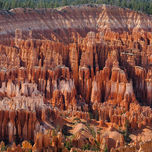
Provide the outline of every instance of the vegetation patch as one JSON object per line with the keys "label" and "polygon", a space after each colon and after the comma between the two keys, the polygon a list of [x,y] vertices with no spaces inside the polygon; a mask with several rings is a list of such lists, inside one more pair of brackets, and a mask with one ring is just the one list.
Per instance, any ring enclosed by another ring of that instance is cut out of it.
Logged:
{"label": "vegetation patch", "polygon": [[[129,8],[136,11],[140,11],[144,12],[148,14],[152,14],[152,1],[150,0],[0,0],[0,9],[4,9],[8,10],[14,8],[20,7],[25,8],[31,8],[35,9],[36,8],[55,8],[63,6],[72,5],[89,4],[106,4],[119,6],[125,8]],[[62,11],[65,12],[65,10]]]}

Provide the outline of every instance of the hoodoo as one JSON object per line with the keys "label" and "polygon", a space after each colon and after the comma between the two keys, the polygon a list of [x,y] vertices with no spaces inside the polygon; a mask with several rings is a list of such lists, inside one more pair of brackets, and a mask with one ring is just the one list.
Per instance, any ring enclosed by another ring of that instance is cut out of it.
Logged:
{"label": "hoodoo", "polygon": [[[9,150],[22,151],[27,150],[39,151],[48,150],[49,152],[64,151],[81,151],[88,150],[105,151],[106,148],[111,152],[138,152],[140,151],[151,152],[152,146],[152,68],[152,17],[143,13],[139,13],[126,9],[108,5],[93,5],[74,6],[70,6],[54,9],[28,9],[18,8],[7,11],[0,11],[0,138],[1,142],[0,147],[4,147],[4,143],[11,145]],[[14,144],[18,144],[22,143],[22,147]],[[29,142],[33,143],[32,146]]]}

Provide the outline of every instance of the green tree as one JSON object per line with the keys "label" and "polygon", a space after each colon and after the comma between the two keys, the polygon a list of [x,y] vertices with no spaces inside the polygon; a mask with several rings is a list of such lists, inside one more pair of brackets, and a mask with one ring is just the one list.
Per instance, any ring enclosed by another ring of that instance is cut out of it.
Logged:
{"label": "green tree", "polygon": [[66,0],[62,0],[62,5],[64,6],[68,5],[68,1]]}

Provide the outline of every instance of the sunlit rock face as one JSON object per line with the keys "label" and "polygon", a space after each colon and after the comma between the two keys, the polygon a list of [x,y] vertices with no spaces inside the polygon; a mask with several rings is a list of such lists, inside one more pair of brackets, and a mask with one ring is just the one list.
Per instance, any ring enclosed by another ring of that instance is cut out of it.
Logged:
{"label": "sunlit rock face", "polygon": [[24,139],[42,143],[41,137],[43,137],[46,130],[55,128],[57,121],[65,123],[63,113],[67,113],[71,116],[75,116],[88,121],[90,120],[88,112],[92,112],[94,116],[98,115],[99,125],[101,127],[108,121],[125,129],[125,123],[129,121],[131,130],[139,129],[152,123],[152,112],[151,108],[145,106],[152,106],[152,20],[151,16],[129,10],[112,6],[100,5],[85,5],[83,6],[69,6],[57,9],[35,9],[37,10],[19,8],[8,11],[1,11],[0,14],[0,113],[0,139],[5,140],[11,143],[17,138],[20,140]]}

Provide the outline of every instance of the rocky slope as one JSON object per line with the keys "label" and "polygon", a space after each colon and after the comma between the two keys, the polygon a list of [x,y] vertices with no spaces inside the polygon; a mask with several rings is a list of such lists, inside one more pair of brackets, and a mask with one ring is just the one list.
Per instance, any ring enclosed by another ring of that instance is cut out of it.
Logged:
{"label": "rocky slope", "polygon": [[[141,131],[148,127],[150,133],[152,133],[152,97],[151,93],[152,89],[152,20],[151,16],[112,6],[100,5],[86,5],[75,7],[71,6],[55,9],[46,9],[35,10],[18,8],[13,10],[0,12],[0,112],[0,139],[10,144],[14,142],[19,143],[24,140],[28,140],[34,142],[33,150],[41,150],[58,151],[62,149],[67,150],[73,148],[82,148],[77,151],[84,149],[99,150],[103,151],[107,148],[113,152],[116,147],[120,152],[133,147],[137,151],[144,150],[150,152],[151,148],[148,149],[145,145],[150,144],[152,139],[147,136],[140,134],[135,135],[139,138],[145,136],[145,138],[136,140],[136,138],[129,134],[135,134],[136,130]],[[126,143],[130,143],[128,147],[124,147]],[[13,149],[18,148],[13,144]],[[63,138],[67,135],[67,139]],[[83,146],[90,145],[87,147]]]}
{"label": "rocky slope", "polygon": [[114,7],[103,5],[86,5],[81,6],[69,6],[61,8],[55,9],[42,9],[38,10],[38,9],[34,10],[28,9],[18,8],[8,11],[1,11],[0,16],[0,29],[1,33],[0,34],[1,38],[14,38],[14,30],[18,29],[22,30],[24,34],[23,35],[24,38],[29,38],[28,31],[34,31],[32,34],[33,38],[42,39],[51,39],[57,41],[57,40],[62,41],[66,41],[70,42],[74,40],[73,34],[78,33],[84,38],[89,31],[102,32],[109,31],[126,32],[139,31],[137,30],[151,31],[151,27],[152,23],[151,21],[151,17],[144,14],[135,12],[128,9],[123,9],[118,7]]}

